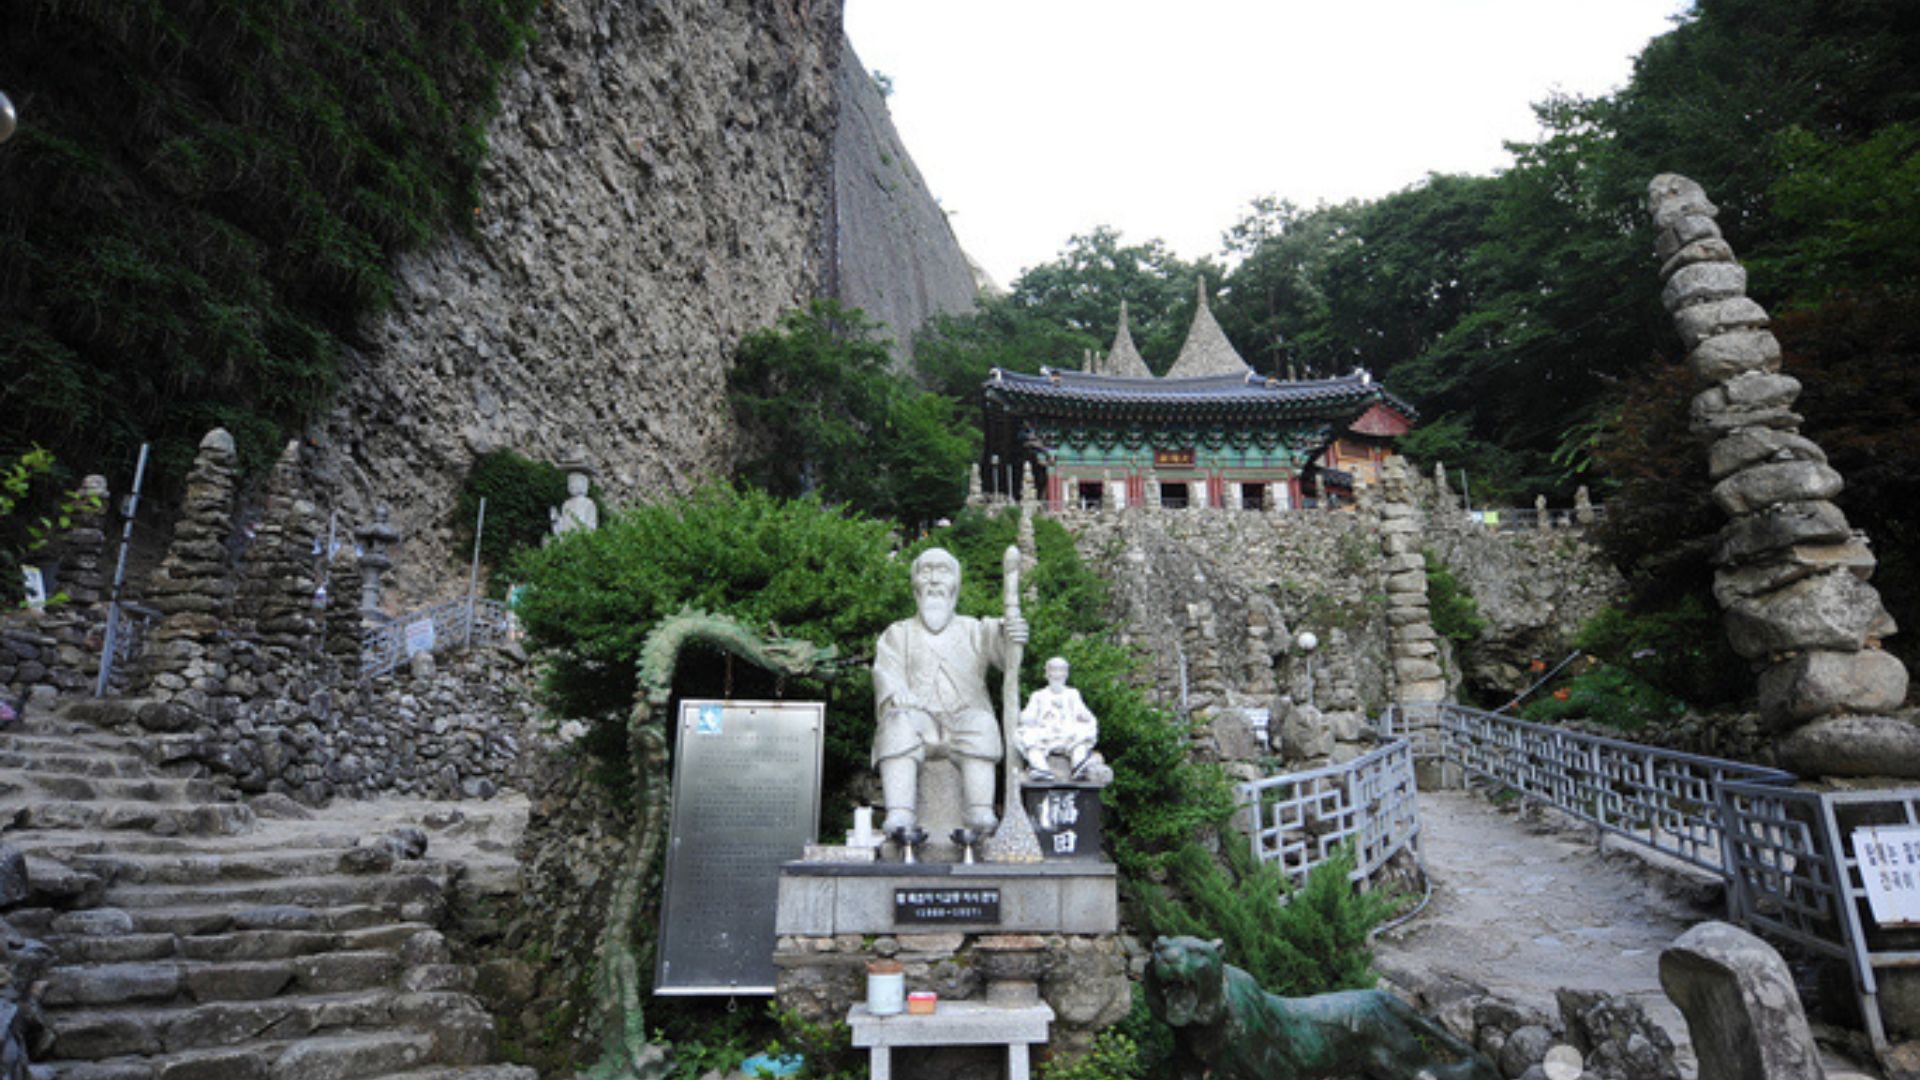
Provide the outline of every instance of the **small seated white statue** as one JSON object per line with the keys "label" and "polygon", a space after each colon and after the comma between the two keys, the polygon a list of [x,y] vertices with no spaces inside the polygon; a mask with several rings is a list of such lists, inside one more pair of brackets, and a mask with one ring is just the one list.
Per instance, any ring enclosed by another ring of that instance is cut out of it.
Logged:
{"label": "small seated white statue", "polygon": [[561,466],[568,471],[567,482],[569,497],[560,507],[549,509],[553,536],[561,536],[573,531],[596,531],[598,524],[598,508],[589,495],[592,474],[591,467],[587,464],[583,451],[577,451]]}
{"label": "small seated white statue", "polygon": [[1015,733],[1016,742],[1028,769],[1027,778],[1031,781],[1050,781],[1058,778],[1050,759],[1055,756],[1063,758],[1070,779],[1088,779],[1104,761],[1094,749],[1098,736],[1098,720],[1086,705],[1079,691],[1066,685],[1070,669],[1065,658],[1056,656],[1048,660],[1045,666],[1048,685],[1032,693],[1023,709]]}

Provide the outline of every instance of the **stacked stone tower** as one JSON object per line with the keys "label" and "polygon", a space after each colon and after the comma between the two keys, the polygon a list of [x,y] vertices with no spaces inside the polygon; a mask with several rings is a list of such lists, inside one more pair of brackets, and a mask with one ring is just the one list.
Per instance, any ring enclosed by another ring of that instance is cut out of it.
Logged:
{"label": "stacked stone tower", "polygon": [[1445,674],[1439,663],[1438,637],[1431,624],[1424,557],[1421,548],[1422,530],[1415,501],[1414,482],[1404,458],[1391,456],[1382,469],[1379,509],[1382,550],[1386,558],[1386,586],[1391,655],[1395,679],[1395,701],[1403,705],[1433,704],[1445,700],[1447,689]]}
{"label": "stacked stone tower", "polygon": [[151,696],[165,701],[194,691],[203,697],[220,693],[227,672],[211,655],[218,645],[228,604],[225,544],[231,532],[237,464],[234,439],[224,429],[214,429],[204,437],[187,478],[183,509],[170,547],[149,589],[152,605],[164,615],[151,637],[147,660]]}
{"label": "stacked stone tower", "polygon": [[297,441],[289,442],[268,479],[264,512],[247,555],[247,566],[234,607],[239,631],[260,646],[275,667],[284,669],[289,661],[304,662],[318,652],[319,618],[314,605],[316,554],[317,510],[301,497]]}
{"label": "stacked stone tower", "polygon": [[1896,629],[1869,580],[1876,559],[1833,501],[1843,483],[1819,446],[1798,432],[1802,417],[1791,410],[1801,384],[1781,371],[1781,350],[1764,309],[1745,295],[1746,275],[1715,222],[1717,211],[1696,182],[1667,173],[1652,181],[1648,195],[1665,285],[1662,298],[1689,353],[1689,365],[1704,388],[1691,403],[1692,428],[1712,439],[1708,462],[1715,501],[1730,518],[1717,539],[1715,589],[1732,647],[1757,668],[1763,722],[1789,736],[1779,745],[1783,764],[1808,774],[1920,776],[1920,728],[1888,714],[1902,705],[1909,681],[1905,666],[1879,646]]}

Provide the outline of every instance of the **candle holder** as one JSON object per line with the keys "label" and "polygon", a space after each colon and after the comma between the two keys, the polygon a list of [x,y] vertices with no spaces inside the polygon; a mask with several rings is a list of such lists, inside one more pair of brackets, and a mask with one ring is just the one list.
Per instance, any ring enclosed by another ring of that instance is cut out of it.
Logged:
{"label": "candle holder", "polygon": [[928,835],[924,829],[916,825],[897,827],[889,832],[888,836],[898,847],[901,853],[903,864],[911,865],[918,862],[917,848],[927,840]]}
{"label": "candle holder", "polygon": [[976,845],[983,839],[983,835],[980,831],[970,828],[963,827],[954,829],[949,838],[962,849],[962,864],[976,864]]}

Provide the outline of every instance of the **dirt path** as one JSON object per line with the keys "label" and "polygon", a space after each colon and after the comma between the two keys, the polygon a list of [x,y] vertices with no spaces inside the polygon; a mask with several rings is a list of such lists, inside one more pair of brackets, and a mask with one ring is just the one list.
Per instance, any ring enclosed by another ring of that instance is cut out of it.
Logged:
{"label": "dirt path", "polygon": [[1494,808],[1480,795],[1458,791],[1421,792],[1422,855],[1433,884],[1433,900],[1418,917],[1379,938],[1376,951],[1380,970],[1452,975],[1557,1016],[1554,990],[1565,987],[1630,996],[1674,1039],[1683,1072],[1693,1076],[1694,1060],[1684,1019],[1660,989],[1657,967],[1659,952],[1690,925],[1714,914],[1697,911],[1623,853],[1597,851],[1590,837]]}
{"label": "dirt path", "polygon": [[[1419,916],[1379,937],[1375,964],[1384,974],[1452,975],[1557,1016],[1554,990],[1564,987],[1630,996],[1673,1038],[1683,1076],[1696,1076],[1697,1064],[1683,1016],[1661,991],[1658,975],[1658,954],[1693,923],[1722,916],[1717,907],[1702,908],[1688,899],[1688,888],[1671,876],[1651,870],[1644,858],[1616,839],[1596,847],[1593,832],[1554,814],[1522,813],[1495,807],[1479,794],[1460,791],[1424,791],[1419,795],[1423,858],[1433,884],[1432,901]],[[1829,1080],[1867,1080],[1872,1074],[1830,1055],[1825,1061]]]}

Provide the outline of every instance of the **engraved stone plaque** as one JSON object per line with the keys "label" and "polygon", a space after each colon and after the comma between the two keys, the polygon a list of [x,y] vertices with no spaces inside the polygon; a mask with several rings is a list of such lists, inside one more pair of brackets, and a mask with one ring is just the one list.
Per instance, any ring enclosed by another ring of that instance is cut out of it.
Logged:
{"label": "engraved stone plaque", "polygon": [[774,920],[781,863],[801,858],[805,846],[817,838],[825,704],[818,702],[686,700],[681,703],[677,726],[671,816],[655,994],[773,994]]}
{"label": "engraved stone plaque", "polygon": [[894,922],[901,925],[932,924],[1001,923],[1000,890],[996,888],[895,888],[894,893]]}

